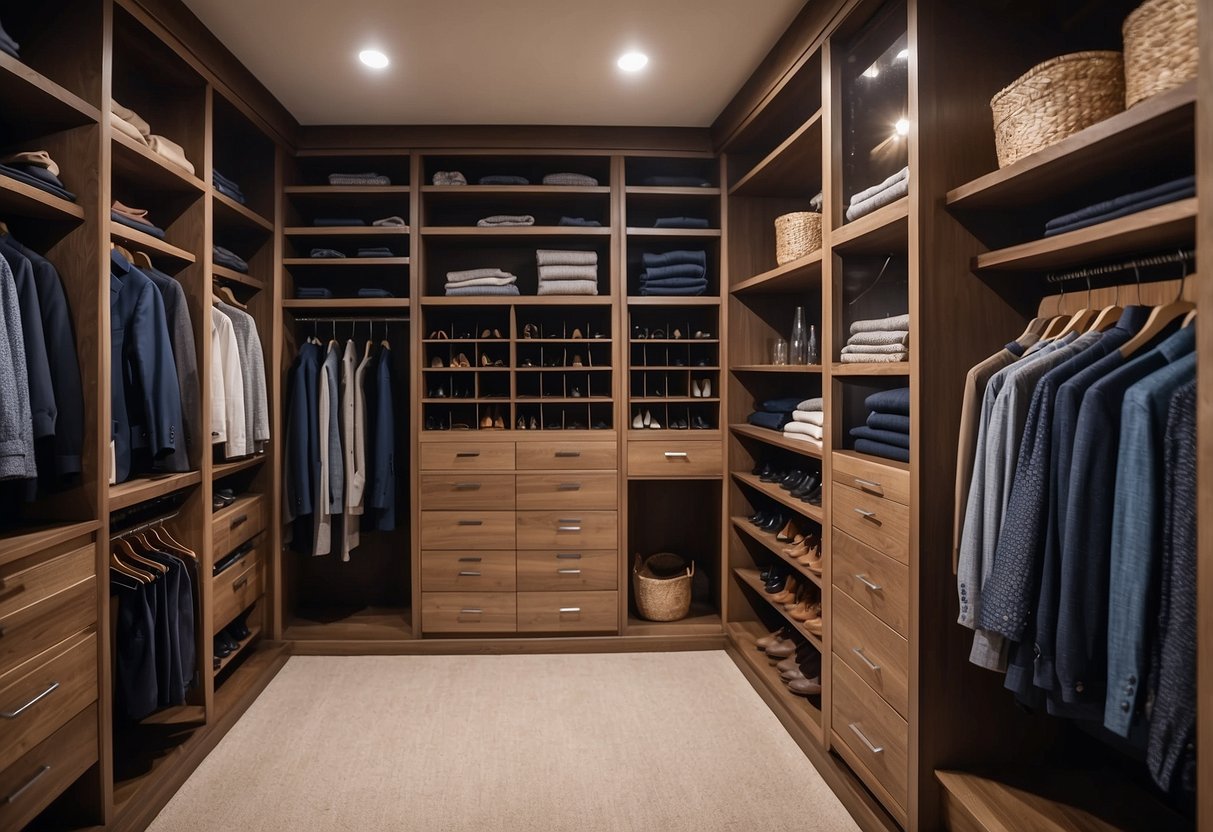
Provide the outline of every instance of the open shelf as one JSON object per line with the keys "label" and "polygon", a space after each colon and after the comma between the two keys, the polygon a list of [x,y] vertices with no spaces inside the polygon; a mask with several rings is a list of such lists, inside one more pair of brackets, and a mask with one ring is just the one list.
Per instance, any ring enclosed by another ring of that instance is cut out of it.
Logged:
{"label": "open shelf", "polygon": [[485,297],[469,296],[461,297],[429,296],[422,299],[425,305],[475,306],[529,305],[534,306],[610,306],[613,299],[609,296],[578,296],[564,295],[560,296],[548,295],[542,296],[528,295],[518,296],[489,296]]}
{"label": "open shelf", "polygon": [[284,235],[288,237],[401,237],[410,235],[410,226],[292,226],[284,228]]}
{"label": "open shelf", "polygon": [[819,523],[824,523],[824,513],[821,506],[815,506],[792,497],[776,484],[762,482],[758,476],[742,472],[733,472],[732,476],[736,481],[762,493],[790,510],[803,515]]}
{"label": "open shelf", "polygon": [[64,542],[95,532],[99,527],[99,521],[90,521],[16,528],[0,531],[0,564],[8,563],[50,548]]}
{"label": "open shelf", "polygon": [[406,266],[410,264],[410,257],[356,257],[334,258],[317,258],[306,257],[302,258],[283,258],[283,265],[290,267],[328,269],[339,269],[355,267],[375,267]]}
{"label": "open shelf", "polygon": [[694,198],[698,197],[711,198],[719,197],[721,193],[720,187],[676,187],[654,186],[625,186],[625,195],[644,197],[687,197]]}
{"label": "open shelf", "polygon": [[398,185],[373,185],[351,186],[317,185],[295,185],[283,187],[283,193],[289,196],[310,196],[314,197],[337,196],[380,196],[408,194],[411,190],[410,186]]}
{"label": "open shelf", "polygon": [[947,204],[957,210],[1003,210],[1047,202],[1050,195],[1074,191],[1093,181],[1118,176],[1125,167],[1149,167],[1153,162],[1178,153],[1191,153],[1194,146],[1196,82],[1192,81],[1149,98],[1127,110],[1086,128],[1046,148],[952,190],[947,195]]}
{"label": "open shelf", "polygon": [[747,437],[785,450],[820,459],[822,455],[822,449],[808,441],[788,439],[782,435],[782,432],[743,423],[729,425],[730,429],[735,435]]}
{"label": "open shelf", "polygon": [[422,193],[433,194],[438,193],[446,195],[545,195],[549,196],[566,195],[609,194],[612,189],[608,186],[510,185],[423,185],[421,189]]}
{"label": "open shelf", "polygon": [[259,625],[254,625],[249,627],[250,631],[250,635],[245,639],[239,642],[239,647],[226,657],[220,660],[220,664],[214,669],[213,673],[216,677],[221,673],[232,663],[249,650],[258,640],[263,628]]}
{"label": "open shelf", "polygon": [[770,601],[770,596],[766,593],[759,569],[735,568],[734,572],[740,580],[751,588],[760,597],[765,601],[770,608],[778,612],[795,631],[802,636],[822,654],[823,663],[827,659],[822,638],[812,633],[801,623],[792,618],[783,605]]}
{"label": "open shelf", "polygon": [[974,261],[973,270],[981,272],[1039,271],[1065,268],[1142,251],[1151,251],[1191,243],[1195,236],[1198,199],[1192,197],[1070,232],[978,255]]}
{"label": "open shelf", "polygon": [[110,229],[111,237],[129,244],[138,250],[144,251],[150,255],[159,255],[170,258],[182,264],[191,264],[197,262],[194,254],[143,232],[129,227],[110,219]]}
{"label": "open shelf", "polygon": [[909,197],[907,196],[831,231],[830,244],[835,251],[862,254],[882,254],[906,247],[908,240]]}
{"label": "open shelf", "polygon": [[7,113],[20,114],[21,119],[38,124],[40,129],[50,132],[97,122],[101,118],[97,108],[20,61],[4,53],[0,53],[0,109]]}
{"label": "open shelf", "polygon": [[760,364],[752,364],[748,365],[735,365],[729,368],[735,372],[774,373],[789,374],[821,373],[823,369],[821,364],[801,365],[782,365]]}
{"label": "open shelf", "polygon": [[0,173],[0,209],[6,216],[17,215],[41,219],[73,221],[84,221],[84,211],[81,206]]}
{"label": "open shelf", "polygon": [[800,726],[820,743],[822,739],[822,716],[819,697],[804,697],[793,694],[782,681],[778,670],[755,645],[756,640],[768,634],[758,622],[730,622],[727,626],[727,632],[741,657],[776,698],[782,702],[787,710]]}
{"label": "open shelf", "polygon": [[288,299],[283,301],[283,309],[315,310],[322,309],[351,311],[364,310],[407,310],[410,306],[409,298],[330,298],[328,299]]}
{"label": "open shelf", "polygon": [[731,517],[734,525],[739,531],[757,541],[778,558],[786,563],[803,578],[812,582],[820,588],[822,584],[822,577],[814,574],[786,555],[782,551],[786,544],[777,540],[775,534],[764,532],[758,529],[744,517]]}
{"label": "open shelf", "polygon": [[287,624],[283,638],[289,641],[392,641],[413,638],[410,611],[406,608],[384,607],[369,607],[327,621],[320,615],[312,617],[299,613]]}
{"label": "open shelf", "polygon": [[265,454],[261,454],[230,462],[217,463],[213,466],[212,473],[212,479],[217,480],[253,468],[265,462],[269,457]]}
{"label": "open shelf", "polygon": [[250,230],[272,233],[274,229],[273,223],[252,210],[218,191],[212,191],[215,225],[221,227],[238,227]]}
{"label": "open shelf", "polygon": [[[720,304],[720,298],[714,295],[681,297],[669,296],[627,296],[627,304],[634,306],[714,306]],[[679,341],[675,340],[671,343],[679,343],[687,341],[694,341],[698,339],[683,339]],[[705,339],[698,343],[708,343]],[[656,341],[649,341],[649,343],[656,343]]]}
{"label": "open shelf", "polygon": [[864,364],[852,364],[834,363],[831,367],[831,374],[835,376],[908,376],[910,372],[910,363],[906,361],[897,362]]}
{"label": "open shelf", "polygon": [[706,603],[693,603],[687,616],[677,621],[661,622],[650,621],[640,618],[630,611],[627,626],[624,634],[628,636],[655,636],[719,635],[722,631],[723,626],[720,614]]}
{"label": "open shelf", "polygon": [[485,227],[475,226],[427,226],[422,229],[422,236],[439,237],[504,237],[508,238],[583,237],[609,237],[613,230],[609,227],[539,226],[526,226]]}
{"label": "open shelf", "polygon": [[819,248],[815,252],[771,270],[755,275],[732,286],[730,290],[732,294],[745,294],[753,292],[776,293],[801,293],[820,289],[822,269],[823,249]]}
{"label": "open shelf", "polygon": [[625,230],[627,235],[633,237],[699,238],[720,238],[722,231],[718,228],[696,229],[665,228],[629,227]]}
{"label": "open shelf", "polygon": [[822,156],[822,111],[819,109],[786,139],[738,180],[729,190],[729,195],[771,197],[776,196],[799,197],[807,200],[821,186]]}
{"label": "open shelf", "polygon": [[112,128],[112,165],[115,174],[136,183],[143,189],[191,193],[203,193],[206,189],[205,182],[165,159],[120,131]]}
{"label": "open shelf", "polygon": [[233,269],[218,265],[212,264],[211,270],[214,277],[233,282],[256,289],[261,290],[266,288],[264,281]]}
{"label": "open shelf", "polygon": [[137,477],[126,482],[109,486],[108,509],[111,512],[166,495],[181,489],[201,483],[201,471],[191,471],[157,477]]}

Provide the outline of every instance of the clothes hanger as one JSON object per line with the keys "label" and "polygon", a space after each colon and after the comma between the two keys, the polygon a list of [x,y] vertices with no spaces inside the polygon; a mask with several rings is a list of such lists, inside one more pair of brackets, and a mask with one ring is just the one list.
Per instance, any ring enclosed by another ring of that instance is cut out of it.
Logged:
{"label": "clothes hanger", "polygon": [[240,309],[247,311],[247,306],[239,302],[231,288],[224,285],[213,286],[213,290],[216,296],[222,299],[223,302]]}
{"label": "clothes hanger", "polygon": [[168,529],[162,526],[157,526],[152,529],[153,534],[164,544],[175,549],[196,560],[198,555],[187,547],[176,540],[169,534]]}
{"label": "clothes hanger", "polygon": [[1064,283],[1057,298],[1057,310],[1054,316],[1049,322],[1044,332],[1042,333],[1041,340],[1051,340],[1055,338],[1060,330],[1068,320],[1068,316],[1063,316],[1061,312],[1064,299]]}
{"label": "clothes hanger", "polygon": [[111,250],[115,250],[118,252],[130,263],[134,263],[134,258],[131,252],[124,247],[116,243],[111,242]]}
{"label": "clothes hanger", "polygon": [[161,576],[167,574],[167,568],[160,564],[147,559],[138,553],[130,539],[125,538],[114,541],[114,546],[120,558],[126,558],[128,563],[132,563],[139,568],[151,570],[153,574]]}
{"label": "clothes hanger", "polygon": [[1186,328],[1192,325],[1196,318],[1198,310],[1194,309],[1186,315],[1182,324],[1180,328]]}
{"label": "clothes hanger", "polygon": [[[1113,304],[1103,308],[1098,314],[1086,332],[1103,332],[1110,328],[1117,323],[1123,313],[1123,309],[1119,304],[1120,285],[1117,285],[1116,292]],[[1090,283],[1088,277],[1088,289],[1090,292]]]}
{"label": "clothes hanger", "polygon": [[1065,337],[1071,333],[1087,329],[1097,314],[1094,310],[1090,309],[1090,297],[1091,289],[1088,277],[1088,289],[1086,305],[1072,316],[1064,328],[1057,334],[1056,338],[1061,338]]}
{"label": "clothes hanger", "polygon": [[10,232],[6,222],[0,220],[0,236],[9,236]]}
{"label": "clothes hanger", "polygon": [[145,585],[152,583],[154,578],[130,567],[121,560],[116,553],[111,552],[110,568],[120,574],[135,580],[140,584]]}
{"label": "clothes hanger", "polygon": [[1178,293],[1173,301],[1153,308],[1143,327],[1136,335],[1120,348],[1121,358],[1129,358],[1144,346],[1152,341],[1171,323],[1195,309],[1195,304],[1182,299],[1187,274],[1186,265],[1181,261],[1182,272]]}
{"label": "clothes hanger", "polygon": [[145,252],[140,251],[134,253],[133,263],[137,266],[144,269],[152,269],[153,265],[149,255]]}

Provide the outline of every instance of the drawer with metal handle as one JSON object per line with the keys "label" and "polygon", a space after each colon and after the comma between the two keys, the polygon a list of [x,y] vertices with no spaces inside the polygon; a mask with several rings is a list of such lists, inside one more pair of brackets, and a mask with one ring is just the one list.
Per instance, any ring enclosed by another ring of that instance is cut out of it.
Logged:
{"label": "drawer with metal handle", "polygon": [[513,510],[515,506],[515,483],[513,474],[473,474],[422,473],[420,477],[420,505],[423,510],[475,509],[486,510]]}
{"label": "drawer with metal handle", "polygon": [[265,527],[265,500],[263,495],[251,494],[242,496],[229,506],[213,514],[212,521],[212,545],[215,556],[221,556],[237,548],[260,533]]}
{"label": "drawer with metal handle", "polygon": [[512,592],[515,588],[515,552],[511,550],[506,551],[484,550],[423,550],[421,557],[421,588],[427,592]]}
{"label": "drawer with metal handle", "polygon": [[420,454],[420,470],[435,470],[513,471],[515,467],[515,444],[510,441],[488,441],[468,440],[459,442],[445,441],[432,442],[426,441],[421,443]]}
{"label": "drawer with metal handle", "polygon": [[614,470],[618,468],[617,444],[613,441],[592,441],[582,442],[560,441],[529,442],[520,440],[517,444],[516,455],[516,467],[518,471],[529,470]]}
{"label": "drawer with metal handle", "polygon": [[504,633],[516,632],[516,597],[515,593],[493,592],[422,592],[422,631],[427,634]]}
{"label": "drawer with metal handle", "polygon": [[903,504],[863,492],[848,486],[835,483],[831,509],[833,526],[878,551],[905,564],[909,564],[909,509]]}
{"label": "drawer with metal handle", "polygon": [[619,560],[617,550],[592,550],[571,549],[567,550],[536,551],[522,550],[517,553],[517,586],[520,591],[607,590],[615,590],[618,585]]}
{"label": "drawer with metal handle", "polygon": [[570,472],[559,473],[520,473],[516,475],[517,509],[522,510],[572,508],[612,510],[617,508],[619,479],[614,472]]}
{"label": "drawer with metal handle", "polygon": [[516,548],[521,550],[572,549],[616,549],[618,540],[618,516],[616,511],[562,510],[516,512],[517,543]]}
{"label": "drawer with metal handle", "polygon": [[834,747],[896,817],[905,823],[909,777],[908,760],[908,724],[836,654],[832,661],[831,723]]}
{"label": "drawer with metal handle", "polygon": [[243,558],[213,579],[213,635],[228,625],[238,615],[249,607],[262,596],[264,584],[264,566],[260,553],[257,549],[253,549]]}
{"label": "drawer with metal handle", "polygon": [[838,593],[833,596],[832,613],[833,651],[860,677],[903,717],[908,713],[908,677],[909,651],[907,639],[898,634],[844,593]]}
{"label": "drawer with metal handle", "polygon": [[483,548],[493,550],[506,550],[515,548],[515,513],[511,511],[469,510],[455,511],[421,511],[421,544],[423,549],[468,549]]}
{"label": "drawer with metal handle", "polygon": [[882,464],[868,457],[849,451],[836,451],[833,455],[832,477],[834,482],[851,487],[877,497],[888,499],[906,506],[910,501],[910,476],[908,466],[901,464]]}
{"label": "drawer with metal handle", "polygon": [[41,742],[0,772],[0,829],[16,830],[24,827],[98,760],[98,718],[96,704],[90,704]]}
{"label": "drawer with metal handle", "polygon": [[838,527],[834,527],[831,541],[832,569],[832,581],[835,586],[865,609],[873,614],[903,637],[909,637],[909,570],[907,565],[883,554],[845,533]]}
{"label": "drawer with metal handle", "polygon": [[680,478],[714,478],[723,476],[723,455],[721,443],[712,441],[697,441],[671,442],[663,441],[634,441],[628,443],[628,477]]}
{"label": "drawer with metal handle", "polygon": [[562,591],[558,592],[519,592],[517,603],[518,632],[617,632],[619,616],[618,603],[620,594],[615,591]]}

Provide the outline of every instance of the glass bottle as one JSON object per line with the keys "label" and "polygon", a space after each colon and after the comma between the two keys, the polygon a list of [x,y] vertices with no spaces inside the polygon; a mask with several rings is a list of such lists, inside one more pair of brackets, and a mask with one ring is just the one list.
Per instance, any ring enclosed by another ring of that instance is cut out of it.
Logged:
{"label": "glass bottle", "polygon": [[807,350],[807,363],[811,365],[815,365],[820,363],[819,348],[818,340],[815,326],[810,326]]}
{"label": "glass bottle", "polygon": [[804,310],[803,306],[798,306],[795,311],[794,320],[789,345],[790,363],[794,365],[804,365],[808,363],[808,334],[806,328]]}

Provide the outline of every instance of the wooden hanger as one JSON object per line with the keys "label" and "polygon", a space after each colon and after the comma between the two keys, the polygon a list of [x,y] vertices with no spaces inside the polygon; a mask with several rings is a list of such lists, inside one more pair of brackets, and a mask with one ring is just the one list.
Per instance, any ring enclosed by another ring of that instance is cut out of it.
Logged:
{"label": "wooden hanger", "polygon": [[196,554],[185,547],[177,543],[168,535],[167,530],[162,527],[154,527],[148,531],[150,539],[154,540],[158,545],[168,550],[172,553],[190,557],[196,559]]}
{"label": "wooden hanger", "polygon": [[116,250],[129,262],[134,263],[134,257],[130,251],[117,243],[111,242],[111,250]]}
{"label": "wooden hanger", "polygon": [[7,225],[4,221],[0,220],[0,236],[7,236],[10,234],[9,229]]}
{"label": "wooden hanger", "polygon": [[1192,325],[1196,318],[1197,314],[1197,310],[1193,309],[1186,315],[1182,324],[1180,328],[1186,328]]}
{"label": "wooden hanger", "polygon": [[128,564],[132,563],[139,568],[151,570],[153,574],[163,575],[167,574],[167,568],[160,564],[145,558],[136,551],[130,539],[120,539],[114,542],[114,548],[120,558],[125,558]]}
{"label": "wooden hanger", "polygon": [[1045,317],[1034,317],[1027,325],[1022,335],[1016,341],[1022,341],[1030,336],[1034,335],[1039,339],[1044,331],[1053,319]]}
{"label": "wooden hanger", "polygon": [[154,580],[153,576],[145,574],[121,560],[116,552],[111,551],[110,566],[120,573],[136,580],[142,584],[149,584]]}
{"label": "wooden hanger", "polygon": [[224,285],[218,285],[213,287],[214,294],[223,302],[242,310],[247,310],[247,306],[239,302],[231,288]]}
{"label": "wooden hanger", "polygon": [[1195,310],[1195,304],[1182,299],[1187,274],[1186,269],[1181,277],[1179,289],[1176,299],[1171,302],[1153,308],[1143,327],[1136,335],[1120,348],[1122,358],[1129,358],[1147,344],[1152,341],[1170,324],[1181,317]]}
{"label": "wooden hanger", "polygon": [[153,268],[153,265],[149,255],[145,252],[140,251],[134,253],[133,263],[140,268],[149,269]]}

